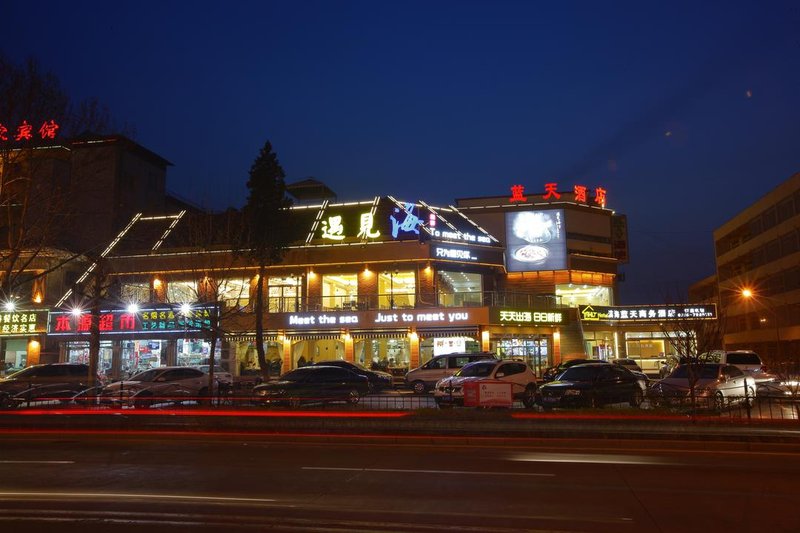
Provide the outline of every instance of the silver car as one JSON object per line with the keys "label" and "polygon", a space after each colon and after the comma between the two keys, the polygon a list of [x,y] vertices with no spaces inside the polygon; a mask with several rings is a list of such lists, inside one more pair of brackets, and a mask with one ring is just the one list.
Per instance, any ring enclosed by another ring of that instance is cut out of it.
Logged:
{"label": "silver car", "polygon": [[682,364],[675,368],[667,377],[656,382],[649,389],[648,396],[653,406],[682,406],[691,407],[691,388],[694,381],[695,407],[705,407],[721,409],[734,403],[752,403],[756,395],[756,383],[752,376],[743,372],[735,366],[727,364],[706,363],[694,365]]}
{"label": "silver car", "polygon": [[534,406],[537,391],[536,376],[527,364],[517,361],[489,359],[466,364],[452,376],[439,380],[434,387],[434,397],[438,406],[463,405],[464,401],[464,383],[478,381],[500,381],[512,384],[512,397],[523,402],[524,406],[530,408]]}
{"label": "silver car", "polygon": [[208,375],[196,368],[179,366],[172,367],[160,367],[141,372],[124,381],[115,382],[103,388],[100,395],[101,403],[114,405],[146,408],[158,403],[177,402],[199,399],[208,396]]}

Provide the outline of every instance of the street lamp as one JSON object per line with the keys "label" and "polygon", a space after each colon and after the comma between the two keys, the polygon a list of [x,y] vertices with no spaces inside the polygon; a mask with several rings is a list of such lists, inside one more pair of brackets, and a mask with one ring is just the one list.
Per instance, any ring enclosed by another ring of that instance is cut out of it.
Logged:
{"label": "street lamp", "polygon": [[[779,312],[766,300],[770,298],[765,296],[758,297],[751,288],[743,288],[741,291],[741,295],[744,300],[755,301],[759,302],[764,307],[768,309],[772,313],[775,323],[776,351],[776,358],[780,361],[781,352],[780,321]],[[762,320],[759,322],[763,323],[766,321]]]}

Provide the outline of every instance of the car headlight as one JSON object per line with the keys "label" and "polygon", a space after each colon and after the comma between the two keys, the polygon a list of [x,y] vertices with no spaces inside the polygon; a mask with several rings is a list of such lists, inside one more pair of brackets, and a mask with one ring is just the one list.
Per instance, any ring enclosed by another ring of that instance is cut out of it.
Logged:
{"label": "car headlight", "polygon": [[582,394],[582,391],[579,389],[568,389],[564,391],[564,396],[578,396]]}

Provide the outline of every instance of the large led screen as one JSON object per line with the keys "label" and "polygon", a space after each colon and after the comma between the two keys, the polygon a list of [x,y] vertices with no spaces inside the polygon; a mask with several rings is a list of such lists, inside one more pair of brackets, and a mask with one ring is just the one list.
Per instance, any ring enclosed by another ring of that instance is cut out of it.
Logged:
{"label": "large led screen", "polygon": [[554,270],[563,270],[567,268],[567,256],[563,209],[553,210],[512,212],[506,214],[506,264],[508,272]]}

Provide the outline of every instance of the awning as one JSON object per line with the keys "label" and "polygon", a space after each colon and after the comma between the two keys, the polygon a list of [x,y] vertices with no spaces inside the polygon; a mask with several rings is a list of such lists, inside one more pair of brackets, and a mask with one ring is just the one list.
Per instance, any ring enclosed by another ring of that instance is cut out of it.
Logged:
{"label": "awning", "polygon": [[387,338],[404,338],[408,337],[409,332],[407,328],[402,329],[386,330],[373,330],[351,331],[352,338],[356,340]]}

